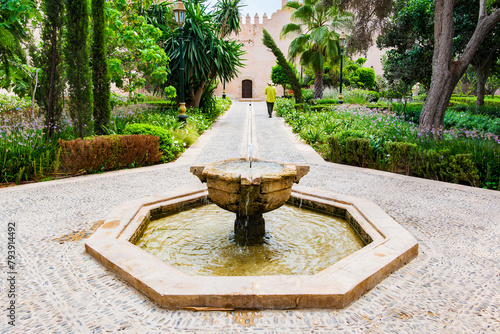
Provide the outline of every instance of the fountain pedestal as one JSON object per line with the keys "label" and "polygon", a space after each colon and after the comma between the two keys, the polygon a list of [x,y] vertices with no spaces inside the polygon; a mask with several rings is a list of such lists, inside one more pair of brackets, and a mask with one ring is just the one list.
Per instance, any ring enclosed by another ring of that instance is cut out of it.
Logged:
{"label": "fountain pedestal", "polygon": [[289,199],[293,183],[298,183],[301,178],[309,172],[309,166],[301,164],[284,164],[258,159],[252,159],[252,169],[248,159],[238,158],[207,164],[191,166],[191,172],[199,178],[201,182],[206,182],[210,199],[221,208],[236,213],[235,227],[234,231],[236,240],[241,243],[246,244],[262,243],[265,235],[265,222],[262,214],[279,208]]}
{"label": "fountain pedestal", "polygon": [[259,244],[263,242],[266,233],[265,226],[265,221],[262,214],[258,214],[249,216],[241,215],[238,213],[236,213],[236,219],[234,225],[234,231],[235,241],[241,244],[249,245],[254,244]]}

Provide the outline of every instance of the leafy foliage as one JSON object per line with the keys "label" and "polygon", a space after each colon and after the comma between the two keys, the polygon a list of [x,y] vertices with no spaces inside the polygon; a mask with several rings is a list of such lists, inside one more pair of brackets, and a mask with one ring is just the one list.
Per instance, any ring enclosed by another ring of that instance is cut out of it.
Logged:
{"label": "leafy foliage", "polygon": [[26,53],[23,47],[22,43],[29,42],[32,37],[31,31],[28,29],[28,25],[31,20],[35,20],[39,18],[39,13],[35,1],[29,0],[0,0],[0,76],[2,79],[0,82],[0,88],[4,88],[9,89],[13,86],[15,94],[24,95],[27,91],[29,86],[31,71],[27,65]]}
{"label": "leafy foliage", "polygon": [[162,156],[161,160],[164,162],[168,162],[176,159],[178,155],[184,151],[184,148],[175,143],[170,132],[170,131],[158,126],[147,124],[134,123],[127,126],[124,132],[126,134],[132,134],[151,135],[159,137],[160,151],[162,152]]}
{"label": "leafy foliage", "polygon": [[338,30],[350,28],[352,24],[352,14],[340,11],[337,6],[326,6],[319,0],[305,0],[303,4],[296,1],[291,1],[287,3],[286,7],[295,10],[291,16],[292,23],[286,24],[282,29],[281,36],[293,35],[298,36],[290,43],[289,50],[289,57],[293,61],[299,58],[301,65],[312,68],[315,74],[315,91],[314,98],[318,99],[322,98],[323,90],[323,71],[325,64],[329,59],[334,60],[339,59],[340,51],[338,39],[339,35]]}
{"label": "leafy foliage", "polygon": [[290,84],[289,83],[288,77],[286,75],[282,67],[277,63],[276,65],[272,67],[271,76],[271,81],[276,85],[281,85],[285,90],[286,85]]}
{"label": "leafy foliage", "polygon": [[347,109],[343,106],[333,106],[322,111],[295,110],[288,99],[277,99],[276,106],[277,114],[282,116],[302,138],[319,150],[324,157],[336,162],[393,171],[421,177],[495,189],[499,189],[500,179],[500,136],[473,131],[452,129],[444,131],[442,139],[425,136],[418,130],[417,125],[405,121],[400,117],[374,113],[361,107]]}
{"label": "leafy foliage", "polygon": [[88,34],[88,24],[89,20],[87,0],[73,0],[66,3],[66,38],[64,51],[66,64],[66,75],[68,80],[69,102],[68,108],[70,116],[73,122],[73,128],[75,132],[75,136],[82,138],[93,134],[92,109],[93,100],[92,97],[92,79],[90,71],[89,52],[87,40]]}
{"label": "leafy foliage", "polygon": [[[191,2],[185,3],[186,11],[186,22],[182,28],[183,40],[183,49],[186,101],[189,105],[199,106],[205,86],[213,83],[215,79],[230,81],[238,75],[238,68],[243,67],[242,60],[243,53],[242,45],[233,40],[227,40],[223,39],[230,26],[234,26],[234,21],[239,18],[230,19],[227,17],[236,15],[239,1],[225,1],[218,6],[216,11],[208,11],[207,7],[200,2]],[[156,26],[162,30],[163,34],[159,42],[171,60],[169,68],[176,69],[180,68],[180,56],[179,37],[177,29],[171,22],[169,26],[160,25]],[[180,89],[180,71],[176,70],[171,73],[166,84],[174,86],[179,93]],[[217,17],[224,19],[226,23],[221,25],[221,22],[216,21]],[[220,7],[224,5],[229,7]]]}
{"label": "leafy foliage", "polygon": [[111,108],[110,103],[110,98],[111,94],[110,87],[110,78],[108,70],[107,51],[105,9],[105,0],[92,0],[92,6],[93,37],[92,44],[92,70],[93,92],[93,107],[94,129],[96,134],[100,135],[105,134],[105,127],[109,126]]}
{"label": "leafy foliage", "polygon": [[62,50],[63,17],[64,9],[62,0],[46,0],[44,3],[45,7],[44,12],[45,15],[42,30],[42,47],[40,56],[35,59],[42,71],[40,81],[40,87],[37,100],[41,102],[40,108],[44,111],[46,132],[50,135],[54,134],[60,126],[61,117],[63,106],[63,102],[64,84],[62,79],[63,75]]}
{"label": "leafy foliage", "polygon": [[377,44],[379,48],[391,48],[386,52],[383,64],[384,72],[384,76],[387,81],[401,86],[410,87],[418,82],[422,83],[428,90],[430,84],[432,68],[431,64],[432,60],[434,45],[434,0],[396,0],[394,15],[390,20],[377,40]]}
{"label": "leafy foliage", "polygon": [[106,14],[109,24],[107,32],[108,49],[107,47],[108,65],[111,81],[131,95],[137,90],[144,87],[148,84],[162,84],[167,80],[169,59],[162,48],[156,44],[163,32],[148,22],[142,14],[152,1],[131,0],[116,0],[107,2]]}
{"label": "leafy foliage", "polygon": [[357,50],[365,53],[373,43],[374,37],[381,30],[388,17],[393,13],[394,5],[395,0],[372,0],[368,1],[364,0],[322,0],[322,2],[328,6],[337,6],[343,11],[348,11],[356,13],[354,20],[348,47],[352,51]]}

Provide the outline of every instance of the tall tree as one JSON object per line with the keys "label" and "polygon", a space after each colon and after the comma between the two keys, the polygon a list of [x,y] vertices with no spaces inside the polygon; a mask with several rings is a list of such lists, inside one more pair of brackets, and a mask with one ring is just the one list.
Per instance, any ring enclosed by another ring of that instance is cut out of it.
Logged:
{"label": "tall tree", "polygon": [[475,106],[480,107],[484,105],[484,100],[486,92],[486,84],[490,76],[493,72],[492,69],[496,66],[500,56],[500,28],[498,24],[487,36],[472,59],[471,64],[475,71],[477,80],[476,83],[476,93],[477,97]]}
{"label": "tall tree", "polygon": [[66,73],[68,81],[69,99],[69,113],[72,120],[75,136],[82,137],[88,136],[93,133],[92,114],[92,84],[89,59],[88,36],[88,24],[89,20],[87,0],[73,0],[67,2],[65,54],[66,66]]}
{"label": "tall tree", "polygon": [[61,57],[62,51],[62,39],[63,17],[64,9],[62,0],[46,0],[44,3],[44,17],[42,31],[42,47],[40,61],[42,72],[40,79],[40,88],[39,92],[41,97],[39,101],[41,109],[44,111],[46,132],[49,135],[53,135],[59,125],[63,107],[63,91],[64,89],[62,81],[63,66]]}
{"label": "tall tree", "polygon": [[327,6],[320,0],[305,0],[303,4],[296,1],[288,2],[286,6],[295,10],[290,17],[292,22],[282,27],[281,36],[293,35],[298,36],[290,43],[289,50],[289,58],[293,63],[299,56],[301,65],[311,67],[315,74],[315,84],[314,99],[321,99],[323,95],[323,70],[326,62],[330,59],[338,58],[340,54],[340,50],[338,42],[339,33],[341,29],[349,29],[352,25],[352,14],[346,12],[342,13],[336,6]]}
{"label": "tall tree", "polygon": [[[222,26],[214,17],[228,17],[220,13],[220,8],[211,12],[201,1],[185,2],[186,11],[186,21],[183,27],[183,39],[184,43],[183,54],[185,69],[185,80],[186,103],[195,106],[199,106],[205,86],[210,86],[215,79],[230,81],[238,74],[238,69],[243,66],[242,61],[243,51],[241,50],[242,44],[232,40],[222,38],[226,33],[219,32]],[[178,33],[174,25],[163,30],[163,36],[160,42],[171,61],[169,66],[173,69],[179,68],[180,56]],[[172,85],[179,91],[180,82],[179,71],[172,71],[168,79],[167,85]],[[237,8],[239,1],[227,1],[228,5],[233,6],[230,10],[234,13],[234,4]]]}
{"label": "tall tree", "polygon": [[375,38],[382,28],[386,21],[393,12],[395,0],[321,0],[328,6],[336,6],[342,11],[351,11],[355,16],[353,27],[350,33],[349,48],[357,51],[366,52],[370,46],[374,45]]}
{"label": "tall tree", "polygon": [[431,80],[431,67],[434,43],[434,38],[433,34],[434,28],[434,0],[397,0],[395,6],[394,14],[384,27],[381,34],[377,39],[377,44],[380,49],[384,48],[389,49],[386,53],[383,61],[384,73],[384,78],[390,83],[399,82],[399,87],[412,86],[418,82],[422,84],[428,91]]}
{"label": "tall tree", "polygon": [[241,9],[245,6],[241,4],[241,0],[219,0],[216,5],[216,9],[215,18],[219,25],[219,37],[222,38],[226,37],[233,33],[237,36],[241,28]]}
{"label": "tall tree", "polygon": [[109,125],[111,108],[110,107],[110,78],[108,72],[108,66],[106,54],[107,53],[106,32],[105,9],[105,0],[92,0],[93,37],[92,48],[92,60],[93,102],[94,127],[95,133],[101,135],[106,133],[105,128]]}
{"label": "tall tree", "polygon": [[35,1],[29,0],[0,0],[0,79],[0,88],[10,89],[14,83],[14,92],[19,95],[23,95],[26,91],[25,87],[29,85],[29,76],[26,53],[23,44],[32,40],[32,34],[28,26],[31,20],[39,18],[39,13]]}
{"label": "tall tree", "polygon": [[497,7],[497,1],[491,2],[491,11],[489,15],[487,12],[487,0],[479,0],[479,15],[475,31],[469,40],[465,49],[459,58],[455,60],[453,58],[453,17],[454,11],[457,1],[445,0],[435,0],[435,19],[434,36],[435,40],[432,67],[432,80],[425,104],[422,111],[420,119],[420,130],[427,132],[439,132],[443,130],[444,117],[451,95],[455,87],[471,62],[474,55],[488,33],[500,20],[500,11]]}
{"label": "tall tree", "polygon": [[[148,84],[162,85],[167,80],[169,59],[161,47],[157,43],[162,37],[162,31],[147,21],[147,13],[152,2],[151,0],[115,0],[107,2],[105,15],[108,25],[106,30],[107,46],[108,68],[112,83],[132,95],[135,91],[144,87]],[[171,13],[171,8],[166,14]]]}
{"label": "tall tree", "polygon": [[300,84],[296,76],[295,72],[287,61],[281,50],[279,48],[272,37],[265,28],[263,30],[263,44],[268,48],[269,48],[276,58],[278,63],[281,67],[286,75],[294,93],[294,96],[296,103],[302,103],[302,93],[301,89]]}

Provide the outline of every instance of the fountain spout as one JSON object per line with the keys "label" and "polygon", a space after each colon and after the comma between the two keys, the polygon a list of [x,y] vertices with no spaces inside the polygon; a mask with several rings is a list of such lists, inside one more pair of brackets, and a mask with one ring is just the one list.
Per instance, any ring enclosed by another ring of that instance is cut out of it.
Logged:
{"label": "fountain spout", "polygon": [[197,165],[191,166],[191,172],[199,178],[201,182],[206,182],[210,199],[221,208],[236,213],[235,228],[235,238],[240,242],[246,244],[262,243],[265,235],[265,222],[262,214],[279,208],[287,201],[290,196],[293,183],[297,183],[309,170],[309,166],[305,165],[284,164],[258,159],[252,159],[251,170],[248,159],[237,158],[205,165]]}

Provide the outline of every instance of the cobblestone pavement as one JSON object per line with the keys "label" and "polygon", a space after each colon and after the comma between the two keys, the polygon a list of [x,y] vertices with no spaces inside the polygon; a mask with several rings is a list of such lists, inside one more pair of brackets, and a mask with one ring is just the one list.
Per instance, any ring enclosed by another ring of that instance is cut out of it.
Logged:
{"label": "cobblestone pavement", "polygon": [[[295,140],[280,118],[267,119],[265,103],[237,103],[180,158],[174,163],[143,168],[0,189],[0,219],[3,227],[0,242],[2,285],[0,293],[2,304],[0,333],[325,333],[500,333],[500,275],[499,254],[500,192],[485,190],[323,162],[311,149]],[[84,251],[84,240],[115,207],[126,201],[199,184],[198,179],[189,173],[189,165],[194,162],[208,162],[239,156],[246,141],[248,114],[252,109],[259,157],[288,162],[308,162],[311,166],[311,172],[300,181],[302,185],[370,199],[380,206],[417,238],[420,250],[417,258],[388,277],[377,286],[345,309],[280,310],[220,312],[171,311],[162,309],[105,268]],[[7,306],[6,262],[8,222],[16,222],[17,279],[16,327],[8,326],[5,310]]]}

